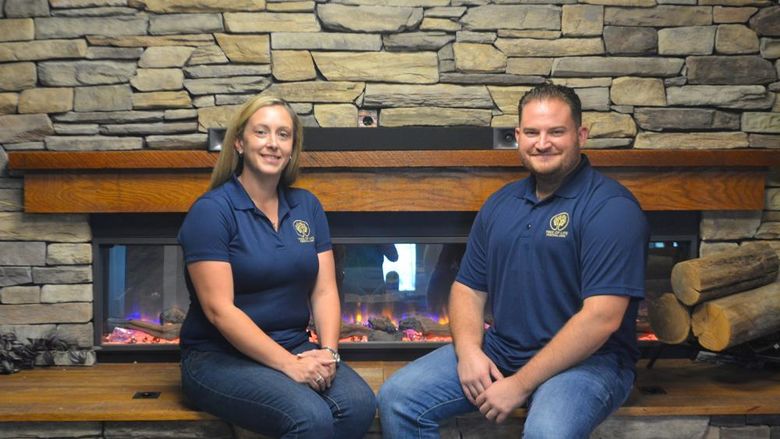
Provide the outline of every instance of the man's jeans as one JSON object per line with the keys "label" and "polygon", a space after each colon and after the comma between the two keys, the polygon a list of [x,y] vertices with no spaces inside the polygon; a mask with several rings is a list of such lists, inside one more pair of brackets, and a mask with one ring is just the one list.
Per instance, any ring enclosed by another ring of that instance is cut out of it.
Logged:
{"label": "man's jeans", "polygon": [[[201,409],[249,430],[274,437],[293,438],[362,438],[374,419],[376,406],[374,394],[364,380],[345,364],[340,364],[331,387],[324,392],[318,393],[305,384],[297,383],[281,372],[262,365],[242,355],[219,352],[204,352],[190,349],[182,351],[182,387],[189,401]],[[296,353],[315,348],[313,344],[306,342],[291,352]]]}
{"label": "man's jeans", "polygon": [[[529,410],[525,423],[523,437],[536,439],[587,438],[594,429],[626,400],[632,387],[635,374],[633,364],[626,364],[618,354],[602,354],[592,356],[578,365],[551,378],[538,387],[528,402]],[[439,423],[451,417],[478,410],[468,400],[463,393],[457,373],[457,360],[452,345],[446,345],[416,360],[394,374],[382,387],[378,396],[383,437],[388,439],[439,438]]]}

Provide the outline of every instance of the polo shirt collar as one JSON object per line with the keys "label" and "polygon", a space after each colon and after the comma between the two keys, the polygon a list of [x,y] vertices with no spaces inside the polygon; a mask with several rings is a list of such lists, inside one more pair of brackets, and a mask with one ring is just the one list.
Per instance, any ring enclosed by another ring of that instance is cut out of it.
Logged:
{"label": "polo shirt collar", "polygon": [[[588,178],[592,170],[589,160],[585,154],[580,154],[581,158],[580,162],[575,170],[567,176],[564,182],[551,196],[564,198],[576,198],[584,187],[584,183]],[[536,178],[532,174],[528,179],[528,183],[525,187],[523,193],[519,194],[519,197],[535,203],[539,202],[536,196]]]}
{"label": "polo shirt collar", "polygon": [[[235,209],[240,210],[253,210],[256,208],[253,202],[243,186],[238,179],[237,175],[234,174],[224,185],[226,193]],[[293,200],[289,193],[281,183],[277,189],[279,197],[279,201],[278,212],[280,220],[289,213],[291,209],[297,205],[297,201]]]}

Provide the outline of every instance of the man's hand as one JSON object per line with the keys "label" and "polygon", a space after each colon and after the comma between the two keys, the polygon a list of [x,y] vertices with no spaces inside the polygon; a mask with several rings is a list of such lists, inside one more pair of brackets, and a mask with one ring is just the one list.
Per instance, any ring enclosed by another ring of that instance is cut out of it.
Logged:
{"label": "man's hand", "polygon": [[477,397],[493,384],[493,380],[498,380],[503,378],[503,376],[491,359],[487,357],[481,349],[474,349],[466,354],[458,356],[458,361],[457,370],[463,391],[469,401],[477,407]]}
{"label": "man's hand", "polygon": [[521,406],[526,400],[530,396],[531,392],[524,390],[524,386],[514,376],[512,377],[499,379],[483,392],[476,399],[476,404],[483,416],[492,422],[500,423],[504,422],[513,410]]}

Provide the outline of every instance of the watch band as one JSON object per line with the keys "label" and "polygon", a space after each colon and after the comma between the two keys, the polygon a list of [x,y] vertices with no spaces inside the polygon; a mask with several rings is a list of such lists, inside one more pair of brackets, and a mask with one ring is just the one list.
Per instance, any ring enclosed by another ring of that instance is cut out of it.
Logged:
{"label": "watch band", "polygon": [[321,346],[321,349],[327,350],[331,355],[336,363],[340,363],[341,360],[338,352],[332,348],[328,346]]}

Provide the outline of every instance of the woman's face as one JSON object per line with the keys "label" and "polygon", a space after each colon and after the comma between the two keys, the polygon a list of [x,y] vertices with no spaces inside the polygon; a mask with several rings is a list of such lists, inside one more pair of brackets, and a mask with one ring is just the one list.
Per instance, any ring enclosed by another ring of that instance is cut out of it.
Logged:
{"label": "woman's face", "polygon": [[244,170],[266,175],[280,176],[290,160],[294,142],[294,131],[292,118],[284,107],[279,105],[273,105],[260,108],[249,118],[239,139],[236,140],[235,147],[239,154],[243,154],[244,162]]}

